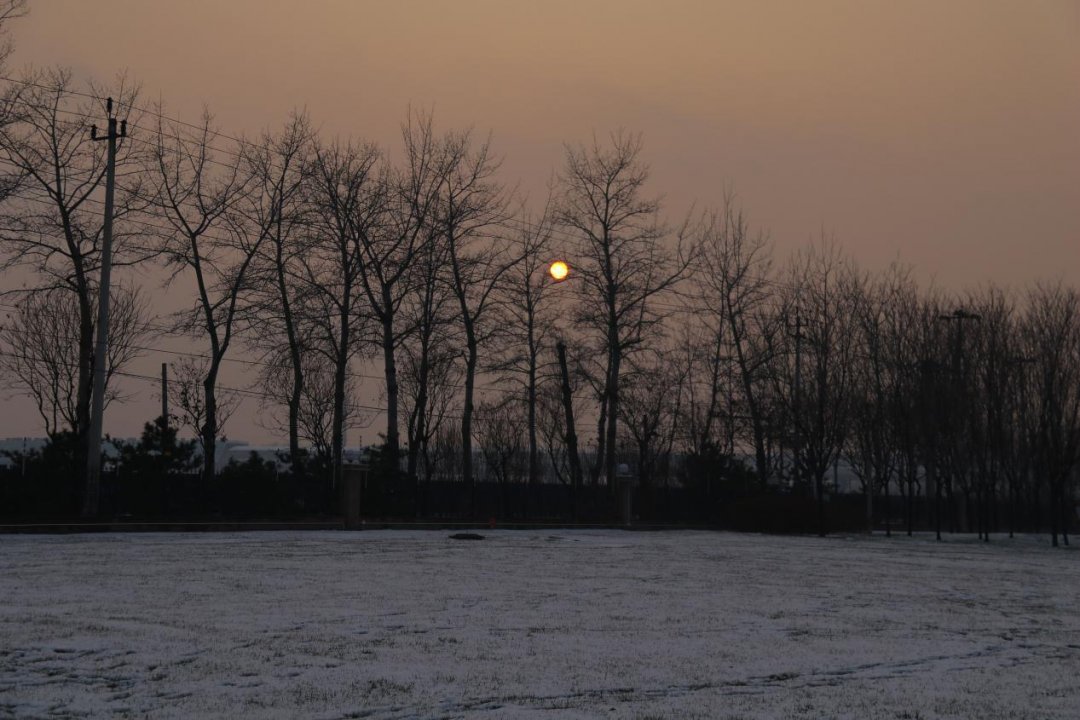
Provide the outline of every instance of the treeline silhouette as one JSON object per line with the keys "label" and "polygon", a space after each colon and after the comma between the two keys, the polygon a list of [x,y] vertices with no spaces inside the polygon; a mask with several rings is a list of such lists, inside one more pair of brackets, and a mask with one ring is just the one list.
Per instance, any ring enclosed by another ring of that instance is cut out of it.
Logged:
{"label": "treeline silhouette", "polygon": [[[197,124],[172,119],[163,104],[143,104],[131,82],[79,90],[69,71],[48,70],[5,80],[0,145],[3,268],[29,270],[35,282],[15,295],[0,333],[0,364],[9,382],[33,400],[50,440],[48,449],[4,472],[6,507],[19,496],[24,515],[77,505],[85,463],[102,220],[103,148],[89,137],[108,93],[128,122],[118,159],[113,250],[116,264],[141,270],[114,287],[106,401],[121,402],[120,378],[159,382],[124,370],[138,355],[169,352],[168,419],[157,419],[118,462],[101,513],[291,516],[338,511],[347,429],[378,422],[382,440],[367,464],[365,513],[385,517],[614,519],[615,480],[626,474],[635,481],[640,519],[801,530],[922,528],[989,533],[1046,530],[1065,543],[1076,513],[1076,469],[1080,455],[1080,294],[1058,281],[1015,291],[990,285],[961,294],[920,287],[906,266],[864,272],[838,244],[823,236],[781,263],[731,195],[672,224],[651,189],[640,136],[622,131],[566,147],[561,167],[543,203],[518,196],[501,176],[491,141],[471,131],[438,131],[431,113],[409,111],[392,151],[362,140],[321,138],[304,112],[251,139],[223,134],[207,111]],[[265,423],[287,438],[284,466],[259,459],[218,472],[216,458],[228,419],[241,401],[258,402]],[[161,272],[176,312],[159,312],[133,278]],[[245,363],[259,378],[246,388],[223,385],[220,373],[229,362]],[[841,471],[856,476],[862,495],[841,498],[834,483]],[[571,275],[557,283],[546,272],[554,259],[567,260]],[[155,347],[166,336],[190,340],[183,351]],[[174,439],[178,427],[195,436],[195,446]]]}

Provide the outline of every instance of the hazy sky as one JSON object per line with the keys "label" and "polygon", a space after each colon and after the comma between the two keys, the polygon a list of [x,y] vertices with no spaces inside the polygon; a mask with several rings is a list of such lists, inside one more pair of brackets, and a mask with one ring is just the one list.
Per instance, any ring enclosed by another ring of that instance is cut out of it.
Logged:
{"label": "hazy sky", "polygon": [[[988,280],[1014,285],[1045,277],[1080,284],[1080,2],[1060,0],[813,1],[457,0],[453,2],[209,0],[32,0],[30,16],[11,25],[17,50],[8,66],[63,64],[102,81],[125,69],[141,82],[145,98],[164,98],[172,113],[194,120],[205,102],[230,135],[278,126],[294,107],[305,107],[324,134],[361,137],[391,146],[408,104],[434,108],[439,126],[489,128],[504,162],[504,178],[537,195],[561,161],[562,145],[622,126],[643,133],[654,184],[676,216],[692,203],[715,204],[728,186],[735,188],[753,221],[769,229],[780,258],[825,228],[870,269],[899,258],[946,287],[962,287]],[[155,405],[145,390],[136,406],[107,420],[107,430],[130,435]],[[0,436],[31,432],[13,411],[22,401],[5,400]],[[234,434],[267,439],[267,434],[239,416]],[[162,360],[149,357],[140,372]]]}

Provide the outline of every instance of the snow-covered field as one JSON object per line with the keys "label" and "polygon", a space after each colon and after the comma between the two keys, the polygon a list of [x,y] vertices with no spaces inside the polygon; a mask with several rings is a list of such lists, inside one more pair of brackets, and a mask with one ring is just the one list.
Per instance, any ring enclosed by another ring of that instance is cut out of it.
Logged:
{"label": "snow-covered field", "polygon": [[1080,552],[1051,549],[1035,538],[937,543],[925,538],[810,539],[699,532],[554,531],[488,531],[486,541],[455,541],[438,531],[0,536],[0,717],[454,718],[458,717],[783,718],[1080,718]]}

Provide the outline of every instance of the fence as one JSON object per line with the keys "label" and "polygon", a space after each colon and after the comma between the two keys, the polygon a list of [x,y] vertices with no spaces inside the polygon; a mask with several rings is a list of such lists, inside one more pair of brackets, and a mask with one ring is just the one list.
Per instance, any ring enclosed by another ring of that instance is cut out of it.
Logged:
{"label": "fence", "polygon": [[[349,523],[418,521],[488,523],[618,523],[615,495],[607,485],[585,485],[576,494],[567,484],[477,482],[469,484],[456,480],[412,481],[405,478],[389,479],[363,473],[350,503],[343,503],[341,488],[331,488],[324,478],[314,475],[302,479],[241,464],[208,481],[196,474],[174,474],[153,477],[106,473],[102,479],[101,519],[144,522],[223,520],[347,520],[345,509],[354,505],[356,514]],[[632,501],[634,521],[639,524],[701,526],[765,532],[816,532],[817,508],[814,497],[779,491],[706,484],[634,487]],[[16,468],[1,468],[0,473],[0,519],[7,523],[77,521],[82,489],[77,471],[54,472],[41,476],[28,475]],[[830,532],[862,532],[868,528],[864,495],[830,495],[826,504],[826,524]],[[1034,506],[1018,513],[1002,501],[992,510],[990,532],[1005,532],[1012,526],[1021,531],[1043,530],[1048,524],[1048,508]],[[908,503],[895,496],[887,506],[879,496],[874,502],[873,528],[901,532],[908,526]],[[943,530],[973,531],[973,517],[960,502],[943,506]],[[931,529],[934,504],[919,496],[911,503],[910,520],[914,530]]]}

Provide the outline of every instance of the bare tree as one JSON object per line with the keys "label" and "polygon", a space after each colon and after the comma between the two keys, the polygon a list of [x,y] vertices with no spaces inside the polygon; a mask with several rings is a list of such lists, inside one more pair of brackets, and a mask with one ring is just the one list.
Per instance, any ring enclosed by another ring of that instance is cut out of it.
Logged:
{"label": "bare tree", "polygon": [[[178,362],[170,365],[170,379],[168,390],[170,407],[175,408],[180,425],[187,428],[198,438],[203,457],[204,480],[212,477],[216,466],[216,442],[218,438],[224,439],[224,430],[228,421],[239,406],[240,394],[231,389],[218,388],[215,383],[212,399],[214,403],[212,408],[207,405],[206,379],[211,373],[210,366],[212,362],[200,356],[185,356]],[[216,431],[209,452],[204,444],[206,428],[212,424]],[[208,456],[210,471],[206,470]]]}
{"label": "bare tree", "polygon": [[973,402],[969,416],[973,468],[969,517],[973,519],[980,537],[987,541],[994,524],[994,517],[1008,449],[1007,410],[1013,389],[1009,385],[1012,375],[1012,360],[1016,353],[1015,306],[1012,299],[1003,289],[991,285],[970,294],[966,304],[974,309],[981,319],[975,330],[972,349],[975,367],[973,375]]}
{"label": "bare tree", "polygon": [[373,145],[339,144],[315,144],[310,201],[312,205],[311,236],[308,250],[301,259],[312,309],[310,321],[316,326],[316,351],[325,354],[333,369],[333,411],[331,436],[332,488],[340,484],[345,433],[348,422],[352,383],[349,373],[350,362],[362,344],[368,319],[355,304],[362,277],[361,238],[370,236],[373,224],[381,219],[388,189],[385,174],[380,172],[380,153]]}
{"label": "bare tree", "polygon": [[480,347],[495,335],[496,324],[485,322],[497,297],[495,292],[508,270],[519,262],[499,227],[504,217],[506,205],[505,192],[494,177],[499,165],[491,156],[489,141],[474,148],[470,132],[449,133],[443,142],[444,162],[443,183],[436,212],[437,242],[445,243],[449,270],[446,281],[456,299],[464,344],[465,368],[462,419],[462,478],[468,484],[473,483],[473,431],[474,395]]}
{"label": "bare tree", "polygon": [[495,359],[494,371],[522,386],[526,407],[528,431],[529,483],[539,482],[539,459],[537,411],[542,354],[550,342],[553,331],[552,305],[548,300],[552,282],[546,271],[552,249],[552,208],[550,198],[538,218],[522,210],[512,231],[513,246],[511,251],[517,262],[507,270],[498,304],[503,318],[497,344],[503,345],[501,356]]}
{"label": "bare tree", "polygon": [[[853,369],[850,398],[851,430],[842,454],[861,481],[866,499],[868,531],[873,531],[873,497],[880,487],[884,494],[887,521],[890,515],[889,492],[894,480],[902,481],[901,472],[902,458],[908,458],[907,469],[916,471],[916,438],[907,428],[910,417],[894,405],[904,401],[915,362],[905,352],[905,326],[914,319],[908,313],[915,296],[908,269],[894,265],[881,277],[855,282],[852,308],[854,315],[855,348],[851,358]],[[900,482],[910,492],[913,484]],[[891,526],[886,524],[886,535],[891,534]]]}
{"label": "bare tree", "polygon": [[431,116],[410,114],[402,128],[405,156],[401,168],[385,168],[383,179],[388,188],[381,216],[365,232],[357,232],[354,237],[363,272],[360,277],[363,294],[379,327],[379,343],[382,351],[386,391],[386,425],[384,457],[389,472],[397,475],[400,456],[399,416],[399,393],[396,352],[399,345],[412,329],[400,327],[399,311],[412,290],[410,283],[412,266],[420,249],[430,236],[431,217],[441,180],[437,143],[433,136]]}
{"label": "bare tree", "polygon": [[648,488],[667,478],[675,441],[682,431],[683,407],[687,394],[688,367],[674,358],[671,350],[660,347],[630,358],[620,409],[624,435],[635,451],[637,474],[642,487]]}
{"label": "bare tree", "polygon": [[313,135],[306,115],[295,113],[278,136],[265,131],[258,143],[247,143],[242,148],[246,164],[245,173],[252,179],[247,192],[239,195],[238,209],[248,217],[259,237],[258,244],[261,250],[251,268],[252,278],[249,284],[260,297],[252,302],[258,307],[255,316],[261,332],[254,334],[256,344],[271,348],[271,353],[284,346],[290,372],[287,395],[289,452],[294,477],[302,477],[304,464],[299,444],[301,404],[304,400],[304,370],[306,362],[296,310],[307,285],[299,279],[301,261],[308,249],[302,237],[307,219],[306,186],[308,182]]}
{"label": "bare tree", "polygon": [[1032,368],[1036,360],[1029,355],[1030,348],[1026,345],[1021,318],[1018,312],[1011,320],[1010,336],[1007,342],[1006,356],[1001,359],[999,386],[1002,390],[1000,429],[1001,436],[996,440],[1008,505],[1008,530],[1010,538],[1014,537],[1021,520],[1020,513],[1021,499],[1037,488],[1037,483],[1032,482],[1033,460],[1035,444],[1036,408]]}
{"label": "bare tree", "polygon": [[560,385],[555,382],[547,381],[541,383],[538,389],[536,414],[537,430],[540,446],[545,451],[546,459],[545,464],[549,467],[555,480],[563,484],[572,484],[573,479],[566,447],[565,409],[562,401]]}
{"label": "bare tree", "polygon": [[620,131],[612,135],[607,147],[594,140],[590,146],[567,147],[555,217],[557,224],[574,236],[579,305],[576,319],[591,331],[601,366],[596,378],[600,404],[597,435],[598,457],[592,472],[594,483],[603,472],[612,486],[616,467],[616,445],[623,358],[640,346],[664,316],[656,302],[657,296],[673,288],[687,273],[694,255],[684,243],[681,232],[674,252],[664,248],[662,240],[668,235],[659,219],[660,201],[644,195],[649,172],[640,157],[642,146],[640,137]]}
{"label": "bare tree", "polygon": [[[78,427],[79,363],[79,305],[75,294],[64,288],[52,288],[25,295],[17,309],[0,328],[0,364],[16,381],[17,390],[32,398],[44,423],[46,433],[51,436],[63,431],[73,431]],[[114,376],[143,351],[139,345],[149,333],[147,302],[138,291],[124,286],[113,287],[107,354],[105,404],[124,399],[113,383]]]}
{"label": "bare tree", "polygon": [[[301,387],[301,393],[295,414],[290,405],[293,401],[293,375],[292,360],[287,348],[281,347],[276,355],[269,356],[260,373],[260,384],[270,424],[274,431],[288,430],[295,421],[299,439],[309,444],[314,459],[328,467],[334,460],[335,419],[340,417],[344,425],[363,417],[363,411],[354,400],[360,388],[357,376],[347,376],[343,393],[345,398],[341,409],[336,405],[336,370],[329,353],[311,350],[302,355],[304,381]],[[282,407],[287,408],[284,420],[278,413]],[[333,497],[326,491],[326,498]]]}
{"label": "bare tree", "polygon": [[[20,266],[32,270],[38,277],[35,290],[62,289],[71,293],[78,308],[77,334],[71,339],[77,349],[74,419],[71,429],[79,438],[80,453],[86,455],[90,417],[97,287],[104,216],[102,204],[97,197],[106,175],[106,150],[103,144],[92,141],[89,125],[92,117],[104,117],[104,103],[93,100],[77,102],[71,71],[60,69],[29,74],[7,100],[13,121],[0,124],[0,160],[15,168],[20,180],[17,196],[5,202],[0,239],[0,270]],[[132,252],[132,227],[122,221],[137,209],[134,181],[119,185],[114,206],[113,264],[117,266],[135,262],[139,255]],[[136,160],[131,141],[118,143],[118,177],[125,177],[125,168]],[[115,93],[120,109],[131,109],[137,90],[121,79]]]}
{"label": "bare tree", "polygon": [[423,327],[404,345],[400,372],[402,405],[405,412],[409,446],[409,462],[411,477],[419,479],[422,473],[424,481],[430,481],[434,467],[433,444],[440,438],[452,415],[457,413],[455,402],[458,398],[463,370],[455,343],[445,336],[450,322],[445,322],[425,341],[421,339],[427,334]]}
{"label": "bare tree", "polygon": [[205,111],[199,128],[191,136],[159,119],[151,160],[154,177],[151,193],[153,206],[167,222],[167,228],[161,232],[156,246],[170,271],[169,283],[188,273],[196,284],[195,305],[176,314],[174,330],[205,338],[210,349],[205,366],[186,368],[204,370],[200,403],[189,396],[188,401],[201,412],[187,414],[203,422],[197,431],[203,451],[203,477],[214,476],[216,442],[224,422],[216,390],[220,368],[233,339],[250,268],[265,235],[247,226],[237,206],[250,190],[239,152],[230,157],[213,146],[221,138],[213,127],[211,115]]}
{"label": "bare tree", "polygon": [[1064,544],[1068,544],[1068,519],[1070,514],[1069,479],[1080,460],[1080,292],[1057,285],[1037,285],[1028,295],[1024,331],[1034,362],[1033,370],[1036,389],[1036,429],[1035,444],[1037,468],[1049,488],[1051,537],[1053,545],[1058,547],[1059,533]]}
{"label": "bare tree", "polygon": [[500,489],[500,513],[503,517],[510,515],[507,498],[507,484],[521,480],[527,468],[525,454],[526,414],[524,404],[520,398],[510,395],[491,402],[481,402],[477,410],[475,431],[489,478],[493,476]]}
{"label": "bare tree", "polygon": [[[753,232],[743,211],[736,204],[734,195],[728,193],[721,209],[708,216],[702,235],[701,271],[695,277],[709,319],[708,328],[713,338],[713,357],[718,363],[721,350],[730,357],[738,374],[741,407],[745,410],[759,483],[764,487],[769,478],[770,466],[767,437],[767,419],[762,397],[766,394],[771,330],[767,325],[769,315],[766,310],[769,301],[772,266],[767,237],[763,232]],[[707,417],[703,430],[709,430]]]}
{"label": "bare tree", "polygon": [[432,439],[444,420],[452,400],[457,397],[461,378],[460,355],[456,315],[457,301],[444,279],[447,245],[436,241],[436,231],[433,225],[429,238],[419,250],[413,268],[412,286],[415,290],[404,310],[405,325],[413,329],[401,345],[402,354],[401,391],[406,420],[408,441],[407,470],[409,478],[416,479],[421,461],[425,466],[425,478],[430,478],[428,450]]}
{"label": "bare tree", "polygon": [[835,244],[823,242],[797,254],[788,270],[789,283],[783,310],[793,330],[786,337],[787,347],[778,352],[778,394],[784,398],[795,440],[794,459],[797,482],[809,484],[817,500],[819,534],[825,534],[825,475],[836,461],[847,439],[851,421],[851,389],[854,377],[855,332],[854,311],[857,283],[854,267]]}

